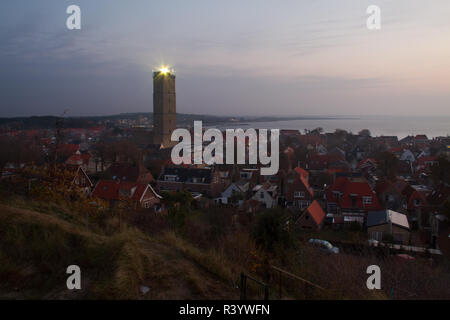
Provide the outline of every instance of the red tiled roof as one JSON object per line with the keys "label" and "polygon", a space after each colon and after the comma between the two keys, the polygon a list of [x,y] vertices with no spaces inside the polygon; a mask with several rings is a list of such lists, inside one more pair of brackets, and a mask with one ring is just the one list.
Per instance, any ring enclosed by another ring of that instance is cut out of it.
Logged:
{"label": "red tiled roof", "polygon": [[394,148],[390,148],[388,151],[392,153],[401,153],[405,150],[404,149],[403,147],[392,147]]}
{"label": "red tiled roof", "polygon": [[420,165],[424,165],[426,161],[427,162],[434,162],[438,161],[438,157],[434,156],[424,156],[426,157],[422,157],[417,160],[417,164]]}
{"label": "red tiled roof", "polygon": [[304,169],[300,167],[296,167],[294,170],[301,176],[308,177],[309,175],[308,171],[307,171]]}
{"label": "red tiled roof", "polygon": [[91,156],[89,155],[91,154],[73,154],[73,155],[69,157],[66,161],[66,164],[73,165],[78,165],[87,164]]}
{"label": "red tiled roof", "polygon": [[286,129],[282,129],[281,132],[282,135],[300,135],[300,131],[298,130]]}
{"label": "red tiled roof", "polygon": [[308,178],[309,177],[305,176],[300,175],[300,180],[304,185],[305,187],[308,191],[311,196],[314,197],[313,191],[309,184],[308,179]]}
{"label": "red tiled roof", "polygon": [[311,204],[307,209],[307,210],[318,226],[319,225],[320,225],[325,217],[325,213],[323,209],[321,207],[319,203],[315,200],[311,203]]}
{"label": "red tiled roof", "polygon": [[[135,182],[137,181],[142,182],[149,182],[154,181],[154,179],[150,172],[142,165],[134,165],[127,163],[114,163],[108,168],[107,172],[112,176],[117,179]],[[148,181],[144,181],[138,180],[144,176],[144,175],[148,175]]]}
{"label": "red tiled roof", "polygon": [[367,165],[376,165],[376,160],[372,158],[368,158],[361,160],[358,167],[360,168]]}
{"label": "red tiled roof", "polygon": [[[427,198],[431,192],[432,191],[424,190],[414,190],[410,196],[408,200],[408,204],[407,205],[408,210],[412,210],[417,207],[422,207],[427,205],[428,203]],[[420,200],[421,202],[417,206],[414,204],[414,200]]]}
{"label": "red tiled roof", "polygon": [[106,200],[119,200],[124,197],[128,197],[133,200],[139,201],[147,188],[148,184],[139,183],[135,183],[126,181],[104,180],[100,180],[97,184],[95,188],[92,193],[93,196]]}
{"label": "red tiled roof", "polygon": [[[327,191],[326,195],[327,201],[339,203],[340,207],[346,209],[353,208],[357,208],[367,210],[380,210],[381,208],[375,193],[372,189],[367,181],[353,181],[345,177],[338,177],[335,182]],[[363,204],[363,197],[371,197],[371,203],[367,204]],[[333,193],[333,191],[340,191],[341,196],[338,200]],[[354,197],[356,201],[352,202],[352,197]]]}

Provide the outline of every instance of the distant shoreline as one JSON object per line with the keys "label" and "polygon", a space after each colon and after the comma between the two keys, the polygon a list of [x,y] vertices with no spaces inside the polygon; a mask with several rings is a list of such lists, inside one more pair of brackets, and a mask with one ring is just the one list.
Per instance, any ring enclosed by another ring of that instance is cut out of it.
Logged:
{"label": "distant shoreline", "polygon": [[[361,130],[368,129],[373,136],[404,136],[420,134],[426,134],[430,137],[445,136],[450,135],[450,116],[408,116],[370,115],[338,116],[334,115],[326,116],[294,116],[290,117],[262,116],[245,116],[235,117],[177,113],[177,127],[191,127],[194,121],[202,121],[204,127],[233,128],[240,127],[244,129],[252,128],[259,129],[270,129],[311,131],[319,127],[325,132],[334,132],[337,128],[348,132],[357,133]],[[95,127],[100,125],[117,124],[121,125],[123,120],[131,126],[141,123],[147,128],[151,129],[153,122],[153,113],[127,113],[105,116],[64,117],[63,128],[86,128]],[[5,130],[53,129],[62,117],[52,116],[32,116],[30,117],[0,118],[0,129]]]}

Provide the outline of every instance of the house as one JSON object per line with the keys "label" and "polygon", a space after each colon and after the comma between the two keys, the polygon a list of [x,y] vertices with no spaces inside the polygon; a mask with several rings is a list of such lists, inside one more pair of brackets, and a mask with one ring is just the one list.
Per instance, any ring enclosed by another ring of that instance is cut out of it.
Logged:
{"label": "house", "polygon": [[387,180],[382,180],[377,182],[375,189],[376,194],[380,203],[384,208],[399,211],[406,209],[406,200],[401,191],[397,186],[397,184],[391,181]]}
{"label": "house", "polygon": [[431,192],[431,191],[428,187],[421,185],[410,185],[405,188],[403,192],[407,199],[407,207],[408,211],[414,211],[422,207],[427,206],[428,203],[427,198]]}
{"label": "house", "polygon": [[362,160],[364,156],[365,152],[363,149],[360,145],[357,145],[351,150],[350,155],[351,157],[357,160]]}
{"label": "house", "polygon": [[34,172],[30,173],[22,172],[18,175],[21,179],[24,178],[28,181],[28,188],[30,188],[32,183],[37,183],[55,190],[62,195],[70,196],[71,198],[76,195],[72,191],[81,196],[87,196],[90,194],[91,190],[94,185],[87,174],[81,166],[60,164],[55,168],[54,166],[34,167],[32,168]]}
{"label": "house", "polygon": [[318,202],[315,199],[308,207],[302,215],[297,219],[296,223],[299,227],[303,229],[319,231],[322,227],[325,219],[326,214]]}
{"label": "house", "polygon": [[415,161],[415,157],[413,153],[413,152],[408,149],[404,149],[399,158],[399,160],[404,161],[408,161],[406,162],[413,163]]}
{"label": "house", "polygon": [[258,185],[253,188],[253,195],[251,199],[254,200],[259,201],[264,207],[269,208],[274,208],[277,204],[277,186],[273,185],[268,182],[267,182],[263,185]]}
{"label": "house", "polygon": [[71,165],[66,165],[65,168],[66,171],[70,172],[69,179],[71,179],[70,184],[82,189],[83,192],[86,196],[90,194],[91,190],[94,185],[90,179],[86,172],[82,167],[83,166]]}
{"label": "house", "polygon": [[296,167],[295,169],[288,173],[285,180],[284,193],[285,200],[287,206],[296,208],[302,210],[306,208],[310,205],[314,198],[314,193],[312,188],[309,184],[309,174],[304,168]]}
{"label": "house", "polygon": [[128,163],[117,162],[112,164],[106,171],[106,175],[115,180],[127,181],[132,182],[136,182],[146,184],[155,182],[153,175],[141,164],[136,165]]}
{"label": "house", "polygon": [[398,158],[400,158],[404,152],[405,148],[403,147],[392,147],[387,150],[387,151],[391,153],[397,157]]}
{"label": "house", "polygon": [[385,146],[393,147],[398,146],[399,143],[398,138],[397,136],[382,136],[378,137],[378,140],[382,142],[382,144],[387,145]]}
{"label": "house", "polygon": [[324,144],[324,139],[322,135],[310,134],[301,134],[297,136],[297,140],[301,143],[301,145],[305,146],[309,149],[314,149],[316,145]]}
{"label": "house", "polygon": [[399,141],[401,145],[408,146],[413,145],[414,143],[414,137],[412,136],[407,136],[405,137]]}
{"label": "house", "polygon": [[233,175],[233,171],[234,171],[232,167],[218,166],[216,168],[217,173],[219,177],[220,182],[224,188],[225,187],[228,186],[232,181]]}
{"label": "house", "polygon": [[249,184],[252,186],[256,185],[259,181],[260,177],[260,169],[252,168],[241,168],[239,171],[239,179],[244,179],[251,183]]}
{"label": "house", "polygon": [[428,143],[429,141],[428,137],[426,135],[422,134],[419,134],[414,137],[414,144],[417,145],[423,145]]}
{"label": "house", "polygon": [[[345,216],[349,216],[357,217],[356,221],[362,223],[364,218],[368,211],[382,210],[381,206],[375,193],[366,179],[362,177],[346,177],[340,176],[335,181],[333,185],[326,191],[327,209],[328,213],[334,213],[341,214]],[[347,218],[347,222],[353,219]]]}
{"label": "house", "polygon": [[419,154],[416,156],[416,160],[417,160],[423,157],[427,157],[430,156],[430,150],[428,149],[424,149],[426,150],[421,150]]}
{"label": "house", "polygon": [[260,175],[259,178],[260,184],[264,184],[265,182],[269,182],[276,185],[280,188],[282,188],[282,184],[285,174],[285,170],[281,169],[279,169],[277,173],[272,175]]}
{"label": "house", "polygon": [[216,199],[216,202],[225,204],[232,203],[236,200],[239,202],[240,200],[244,201],[247,197],[247,193],[249,192],[249,187],[250,185],[248,181],[244,180],[240,180],[240,181],[233,183],[229,184],[223,192],[221,193],[221,197]]}
{"label": "house", "polygon": [[69,157],[65,162],[68,165],[77,165],[82,167],[85,172],[90,173],[94,173],[98,172],[97,167],[97,165],[94,160],[89,153],[80,153],[78,150],[77,152]]}
{"label": "house", "polygon": [[374,211],[368,212],[367,221],[367,227],[369,238],[379,241],[385,241],[388,237],[392,237],[393,242],[398,243],[404,244],[408,244],[410,240],[410,227],[408,221],[407,216],[401,213],[395,211],[389,210],[381,210],[379,211]]}
{"label": "house", "polygon": [[412,162],[408,161],[403,161],[401,160],[398,162],[398,166],[397,171],[399,174],[411,176],[413,172],[413,166]]}
{"label": "house", "polygon": [[363,172],[375,172],[377,165],[376,160],[372,158],[368,158],[361,160],[358,166],[358,170],[362,171]]}
{"label": "house", "polygon": [[439,160],[437,157],[433,156],[425,156],[417,159],[417,161],[415,163],[415,168],[416,172],[431,172],[431,168],[434,166],[438,166],[439,164]]}
{"label": "house", "polygon": [[324,155],[328,153],[326,147],[321,144],[320,145],[316,145],[316,153],[320,155]]}
{"label": "house", "polygon": [[147,209],[152,209],[156,211],[161,211],[161,201],[162,197],[154,190],[150,184],[134,182],[114,180],[99,180],[92,193],[92,197],[99,198],[108,202],[111,206],[115,206],[122,201],[130,201],[131,205],[136,209],[139,207]]}
{"label": "house", "polygon": [[428,197],[431,193],[431,191],[428,187],[421,185],[407,185],[404,189],[402,193],[406,198],[408,217],[409,221],[413,228],[423,229],[424,227],[428,227],[429,223],[429,214]]}
{"label": "house", "polygon": [[211,197],[217,197],[222,191],[223,187],[219,177],[218,173],[209,167],[201,168],[177,166],[169,166],[163,168],[161,173],[157,181],[158,188],[162,191],[178,191],[185,190],[192,192],[201,193]]}

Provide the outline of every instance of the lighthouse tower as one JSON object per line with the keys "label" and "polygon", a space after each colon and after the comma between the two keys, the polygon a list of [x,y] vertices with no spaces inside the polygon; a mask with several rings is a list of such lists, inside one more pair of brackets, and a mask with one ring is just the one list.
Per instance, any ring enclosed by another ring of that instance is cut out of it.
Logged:
{"label": "lighthouse tower", "polygon": [[153,139],[155,144],[160,144],[165,148],[173,146],[176,142],[171,142],[171,134],[176,128],[176,104],[175,81],[175,76],[174,71],[164,66],[157,71],[153,73],[153,112],[154,120]]}

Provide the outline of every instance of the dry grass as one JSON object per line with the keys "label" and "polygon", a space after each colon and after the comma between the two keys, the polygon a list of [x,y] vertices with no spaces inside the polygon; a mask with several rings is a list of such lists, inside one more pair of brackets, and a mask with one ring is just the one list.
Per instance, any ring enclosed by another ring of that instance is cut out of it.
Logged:
{"label": "dry grass", "polygon": [[[395,299],[450,299],[450,273],[448,261],[435,264],[420,258],[413,261],[402,261],[395,257],[378,257],[367,252],[360,256],[347,254],[329,255],[304,243],[301,235],[293,235],[296,243],[290,248],[277,248],[276,254],[268,254],[257,248],[247,228],[238,226],[230,227],[211,221],[211,217],[198,215],[190,217],[183,236],[174,233],[162,217],[136,221],[139,230],[122,221],[119,228],[119,219],[112,215],[98,223],[94,221],[87,232],[83,218],[59,205],[50,203],[29,203],[16,200],[0,207],[0,298],[89,299],[239,299],[239,273],[244,272],[270,284],[272,300],[278,298],[279,274],[266,268],[270,263],[324,287],[325,291],[305,287],[302,283],[288,277],[282,279],[282,299],[389,299],[393,290]],[[82,290],[74,292],[66,289],[66,267],[72,264],[78,264],[82,270]],[[382,273],[382,291],[369,291],[366,286],[366,267],[372,264],[380,265]],[[248,298],[263,298],[262,288],[249,281]],[[141,285],[149,286],[150,290],[144,297],[139,291]],[[158,228],[144,225],[153,221],[158,222]],[[226,222],[229,216],[225,215],[222,220]]]}
{"label": "dry grass", "polygon": [[[238,296],[222,278],[232,277],[225,268],[221,268],[222,279],[216,276],[216,273],[208,273],[203,264],[209,264],[215,268],[222,267],[220,262],[206,256],[192,248],[185,250],[186,254],[180,255],[172,238],[163,236],[164,241],[155,241],[134,228],[122,226],[122,231],[112,236],[99,235],[51,215],[23,209],[0,205],[0,260],[0,298],[71,299],[75,298],[96,299],[184,299],[192,298],[205,299],[218,297],[225,298],[234,298]],[[79,265],[82,271],[82,291],[68,291],[65,286],[67,277],[66,268],[72,264]],[[140,285],[147,285],[151,290],[146,296],[142,296],[139,289]]]}

